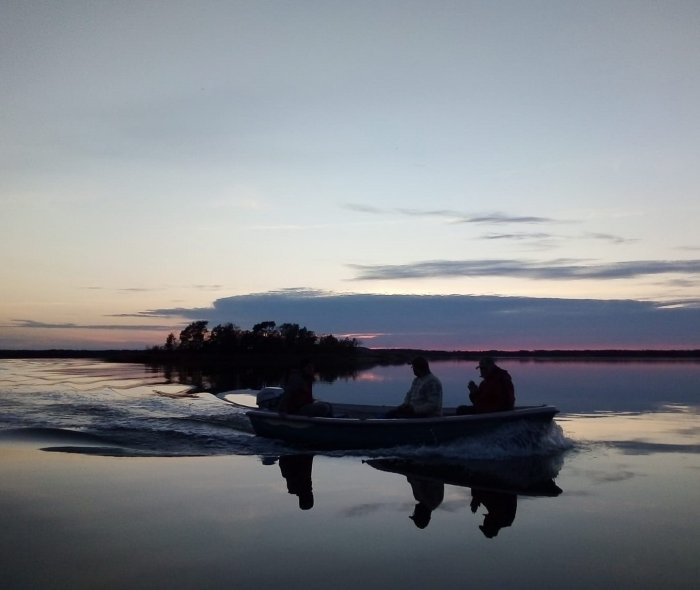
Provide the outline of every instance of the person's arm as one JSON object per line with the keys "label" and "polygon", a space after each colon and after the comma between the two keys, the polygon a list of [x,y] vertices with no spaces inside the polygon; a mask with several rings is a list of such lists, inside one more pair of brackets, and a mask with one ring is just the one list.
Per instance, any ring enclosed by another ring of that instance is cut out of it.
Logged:
{"label": "person's arm", "polygon": [[477,397],[478,391],[478,387],[474,381],[469,381],[468,385],[469,397],[470,401],[472,401],[472,403],[475,403]]}
{"label": "person's arm", "polygon": [[412,407],[413,403],[414,391],[416,383],[416,379],[414,379],[409,389],[406,393],[402,402],[399,406],[401,408],[405,408]]}

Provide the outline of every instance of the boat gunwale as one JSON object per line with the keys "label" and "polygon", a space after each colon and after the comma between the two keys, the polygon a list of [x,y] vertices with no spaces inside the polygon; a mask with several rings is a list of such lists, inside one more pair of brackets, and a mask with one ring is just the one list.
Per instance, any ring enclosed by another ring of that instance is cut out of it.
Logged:
{"label": "boat gunwale", "polygon": [[[517,407],[513,410],[466,414],[453,414],[421,418],[359,417],[335,417],[307,416],[295,414],[282,414],[276,411],[250,407],[228,402],[244,410],[249,417],[316,424],[371,425],[426,425],[459,422],[481,422],[489,420],[500,420],[529,416],[548,415],[552,418],[560,412],[556,407],[545,404],[533,406],[523,406]],[[456,408],[444,408],[448,411],[454,411]],[[352,404],[338,404],[342,406],[352,406]],[[355,407],[369,407],[360,405]]]}

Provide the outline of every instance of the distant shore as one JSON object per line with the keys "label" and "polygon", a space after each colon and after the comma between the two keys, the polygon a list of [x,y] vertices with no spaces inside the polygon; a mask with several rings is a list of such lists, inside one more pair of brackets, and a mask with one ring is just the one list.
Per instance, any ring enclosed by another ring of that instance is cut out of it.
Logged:
{"label": "distant shore", "polygon": [[[676,360],[683,359],[700,360],[700,349],[684,349],[664,350],[650,349],[638,350],[616,349],[560,350],[488,350],[452,351],[409,349],[374,349],[359,347],[350,354],[331,359],[341,362],[388,364],[397,364],[409,361],[413,356],[421,355],[433,361],[446,360],[471,360],[486,356],[491,356],[498,359],[576,359],[582,360],[603,359],[615,360],[636,359],[667,359]],[[254,354],[223,358],[209,358],[178,354],[169,355],[149,350],[131,350],[117,349],[95,350],[63,349],[29,350],[8,350],[0,350],[0,359],[46,359],[53,358],[70,359],[88,358],[116,362],[152,363],[156,364],[198,361],[203,362],[226,362],[242,365],[250,364],[257,365],[288,360],[295,355]]]}

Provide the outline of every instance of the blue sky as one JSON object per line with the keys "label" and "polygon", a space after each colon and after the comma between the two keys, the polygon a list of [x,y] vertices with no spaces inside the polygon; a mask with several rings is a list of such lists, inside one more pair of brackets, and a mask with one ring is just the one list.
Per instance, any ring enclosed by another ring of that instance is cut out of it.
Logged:
{"label": "blue sky", "polygon": [[695,2],[468,2],[67,2],[6,2],[0,10],[0,348],[142,346],[159,343],[193,319],[233,322],[246,329],[258,321],[298,322],[320,333],[363,334],[363,344],[447,348],[498,347],[700,347],[700,241],[698,237],[700,170],[700,5]]}

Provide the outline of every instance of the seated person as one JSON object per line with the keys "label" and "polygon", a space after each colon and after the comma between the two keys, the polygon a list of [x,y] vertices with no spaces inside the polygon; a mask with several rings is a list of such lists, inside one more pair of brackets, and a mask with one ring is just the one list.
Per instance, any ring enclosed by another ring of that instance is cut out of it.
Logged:
{"label": "seated person", "polygon": [[396,418],[415,417],[420,418],[438,416],[442,416],[442,385],[438,378],[431,373],[428,361],[423,357],[416,357],[411,363],[415,377],[409,390],[406,394],[404,401],[401,405],[387,413],[387,418]]}
{"label": "seated person", "polygon": [[326,402],[318,401],[313,398],[312,390],[315,374],[314,364],[306,358],[300,363],[298,368],[292,371],[283,387],[284,391],[281,397],[277,409],[280,414],[297,414],[311,416],[328,417],[332,415],[332,407]]}
{"label": "seated person", "polygon": [[477,386],[473,380],[468,383],[469,397],[474,407],[462,406],[457,407],[457,414],[494,412],[512,410],[515,402],[514,386],[509,373],[496,365],[493,359],[489,357],[481,358],[478,366],[482,379],[481,383]]}

